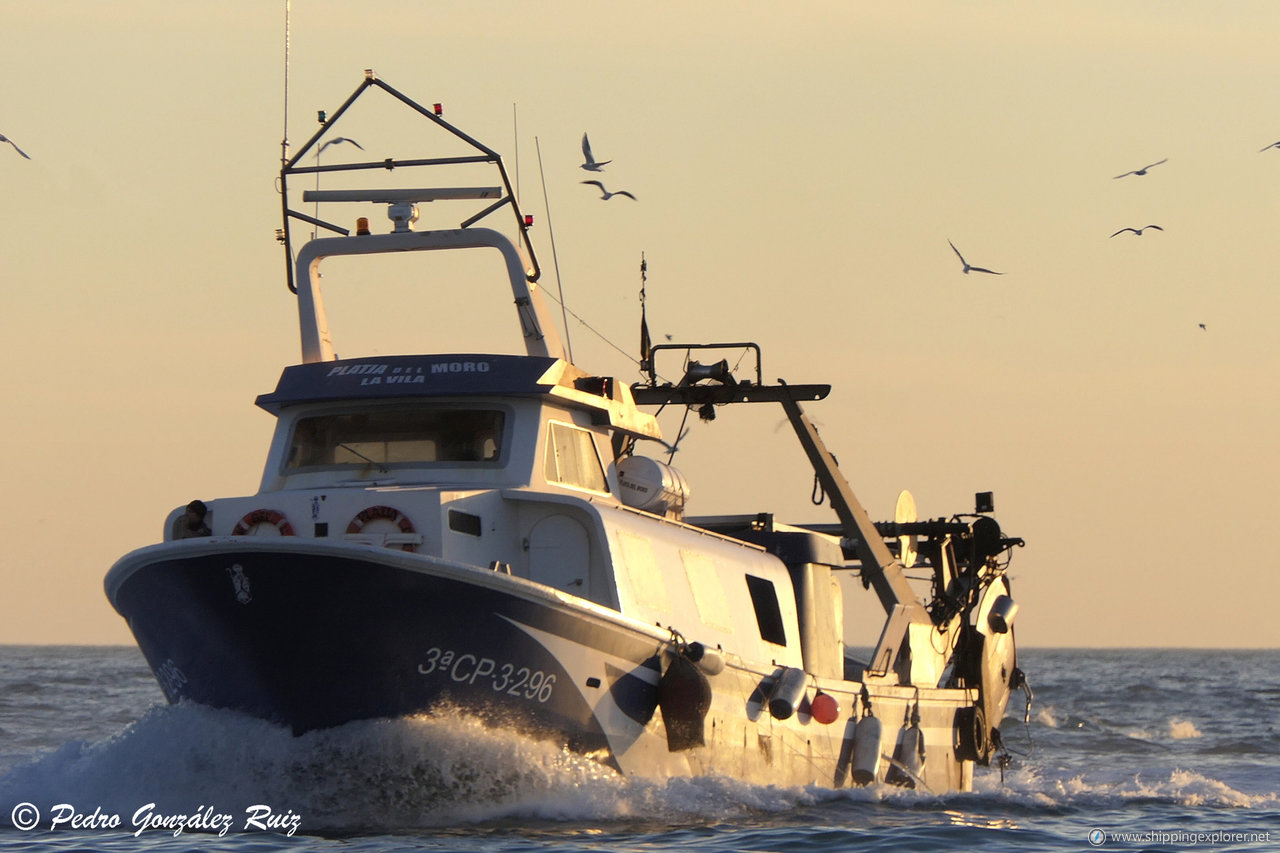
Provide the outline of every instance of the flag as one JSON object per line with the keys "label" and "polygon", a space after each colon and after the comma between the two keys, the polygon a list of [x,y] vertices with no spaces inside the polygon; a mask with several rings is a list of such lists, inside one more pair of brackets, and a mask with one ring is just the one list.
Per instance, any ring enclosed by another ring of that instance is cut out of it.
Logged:
{"label": "flag", "polygon": [[650,365],[651,353],[651,340],[646,318],[646,298],[645,287],[647,268],[647,264],[642,253],[641,271],[642,285],[640,292],[641,315],[640,338],[640,360],[642,369],[648,369]]}

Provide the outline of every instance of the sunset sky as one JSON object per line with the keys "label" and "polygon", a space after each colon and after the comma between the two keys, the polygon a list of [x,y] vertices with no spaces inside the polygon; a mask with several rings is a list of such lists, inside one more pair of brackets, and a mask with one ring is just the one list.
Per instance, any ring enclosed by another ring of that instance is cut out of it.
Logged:
{"label": "sunset sky", "polygon": [[[993,491],[1003,529],[1028,541],[1011,565],[1023,646],[1276,646],[1273,606],[1280,584],[1270,548],[1280,464],[1280,288],[1280,148],[1260,149],[1280,140],[1280,6],[1272,2],[1080,2],[1047,6],[1008,2],[653,2],[641,4],[293,0],[287,133],[296,150],[358,85],[366,68],[502,153],[532,214],[545,287],[566,294],[575,357],[583,367],[634,381],[637,331],[640,255],[648,260],[648,320],[658,341],[758,341],[767,381],[832,383],[832,396],[808,408],[872,517],[888,518],[903,487],[927,518],[972,511],[974,491]],[[274,421],[252,404],[299,355],[294,297],[285,289],[277,191],[284,117],[284,2],[7,2],[0,2],[0,130],[32,158],[0,144],[0,336],[6,472],[0,492],[0,643],[133,643],[102,591],[102,575],[125,552],[158,540],[166,513],[189,500],[255,491]],[[778,409],[723,412],[713,424],[694,423],[675,462],[693,483],[693,514],[772,511],[787,521],[834,521],[831,511],[810,505],[812,476]],[[342,355],[518,346],[513,318],[484,309],[490,282],[396,282],[333,293],[330,312]],[[582,132],[589,131],[606,186],[637,195],[603,202],[579,166]],[[371,116],[363,141],[371,157],[420,155]],[[964,274],[948,240],[971,262],[1004,275]],[[1168,158],[1145,175],[1119,175]]]}

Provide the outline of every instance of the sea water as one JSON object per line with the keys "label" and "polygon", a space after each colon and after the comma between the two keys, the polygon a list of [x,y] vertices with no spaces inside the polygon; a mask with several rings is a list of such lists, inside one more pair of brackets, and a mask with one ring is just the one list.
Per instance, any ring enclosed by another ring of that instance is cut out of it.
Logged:
{"label": "sea water", "polygon": [[691,851],[989,850],[994,851],[1280,849],[1280,651],[1188,650],[1023,650],[1019,656],[1036,696],[1027,720],[1021,694],[1015,694],[1001,732],[1013,760],[1007,768],[977,768],[974,792],[934,794],[882,786],[862,789],[749,785],[725,777],[655,781],[622,778],[587,759],[453,715],[363,722],[300,736],[244,715],[187,704],[168,707],[137,649],[123,647],[32,647],[0,646],[0,850],[265,850],[652,851],[678,847]]}

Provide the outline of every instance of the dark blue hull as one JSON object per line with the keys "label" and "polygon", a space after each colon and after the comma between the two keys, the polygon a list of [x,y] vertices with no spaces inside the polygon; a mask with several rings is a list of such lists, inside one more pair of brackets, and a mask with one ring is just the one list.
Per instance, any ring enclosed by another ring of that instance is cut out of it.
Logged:
{"label": "dark blue hull", "polygon": [[[614,730],[618,711],[640,729],[656,709],[661,643],[651,634],[608,622],[607,615],[580,608],[518,579],[379,549],[255,547],[209,540],[143,550],[123,559],[107,578],[108,596],[126,619],[170,702],[188,700],[241,711],[305,732],[361,719],[400,716],[447,705],[536,735],[557,738],[577,752],[608,751],[609,740],[594,710],[607,692]],[[575,658],[571,668],[560,658]]]}

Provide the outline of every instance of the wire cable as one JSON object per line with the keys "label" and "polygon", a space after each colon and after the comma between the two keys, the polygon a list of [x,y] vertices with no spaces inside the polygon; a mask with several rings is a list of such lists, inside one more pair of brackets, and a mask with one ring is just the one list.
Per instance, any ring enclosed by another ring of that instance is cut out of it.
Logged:
{"label": "wire cable", "polygon": [[562,279],[560,273],[549,200],[543,167],[539,139],[535,135],[535,143],[544,198],[544,207],[547,217],[548,231],[557,281],[560,297],[558,301],[562,308],[562,317],[565,328],[566,344],[569,363],[573,362],[572,346],[567,316],[568,309],[564,300]]}

